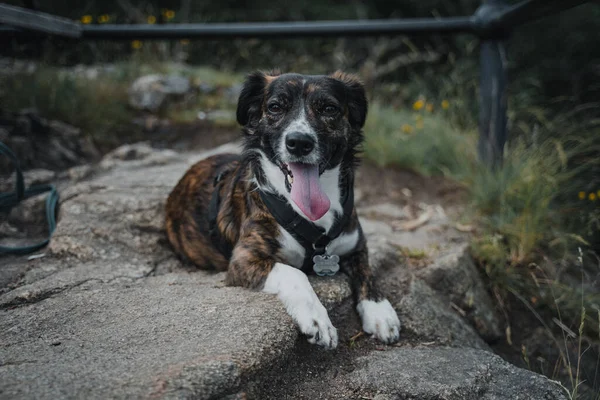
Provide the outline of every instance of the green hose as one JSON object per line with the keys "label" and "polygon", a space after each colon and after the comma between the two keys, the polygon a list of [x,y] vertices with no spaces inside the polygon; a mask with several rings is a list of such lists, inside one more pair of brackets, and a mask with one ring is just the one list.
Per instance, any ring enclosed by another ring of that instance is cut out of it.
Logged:
{"label": "green hose", "polygon": [[21,255],[33,252],[47,245],[56,227],[56,218],[59,199],[59,195],[54,185],[35,185],[25,189],[23,174],[18,160],[14,153],[4,144],[0,141],[0,155],[5,155],[10,158],[15,166],[16,174],[16,180],[15,191],[8,193],[0,193],[0,212],[8,212],[14,207],[18,205],[21,201],[46,192],[50,192],[46,199],[46,218],[48,222],[48,230],[49,234],[47,239],[38,243],[26,246],[16,247],[0,246],[0,254],[14,254]]}

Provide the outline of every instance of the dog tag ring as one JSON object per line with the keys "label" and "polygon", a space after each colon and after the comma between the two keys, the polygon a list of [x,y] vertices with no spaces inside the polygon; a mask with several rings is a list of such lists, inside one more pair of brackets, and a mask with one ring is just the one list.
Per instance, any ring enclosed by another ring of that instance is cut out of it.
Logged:
{"label": "dog tag ring", "polygon": [[330,255],[325,254],[321,255],[314,255],[313,260],[314,264],[313,269],[318,276],[332,276],[336,274],[339,270],[339,256],[335,255]]}

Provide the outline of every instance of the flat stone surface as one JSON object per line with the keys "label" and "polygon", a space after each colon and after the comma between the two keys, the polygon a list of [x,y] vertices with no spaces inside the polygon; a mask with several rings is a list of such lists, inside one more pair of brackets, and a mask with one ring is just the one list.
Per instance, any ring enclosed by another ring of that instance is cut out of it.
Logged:
{"label": "flat stone surface", "polygon": [[361,365],[356,371],[348,375],[344,382],[354,390],[379,396],[374,398],[390,400],[410,399],[419,400],[432,400],[436,399],[453,400],[550,400],[567,399],[565,392],[555,383],[542,376],[515,367],[490,352],[466,348],[445,348],[399,348],[389,351],[372,353],[358,360]]}
{"label": "flat stone surface", "polygon": [[[243,398],[245,387],[265,398],[350,398],[359,391],[394,398],[443,399],[442,393],[475,393],[470,388],[485,377],[477,365],[492,365],[486,393],[512,393],[510,386],[526,388],[529,382],[554,388],[535,374],[500,366],[472,325],[452,307],[452,302],[463,308],[473,296],[487,307],[474,306],[471,311],[490,324],[490,302],[473,265],[468,263],[464,237],[439,228],[451,224],[441,213],[430,222],[410,232],[398,232],[392,223],[405,212],[389,203],[360,215],[369,244],[369,257],[386,295],[397,310],[403,324],[401,348],[383,347],[366,337],[355,347],[351,339],[361,328],[352,304],[347,277],[341,274],[331,278],[310,277],[311,283],[328,310],[341,338],[339,349],[331,353],[307,344],[274,296],[223,285],[224,273],[212,274],[183,265],[169,248],[164,230],[164,203],[172,188],[191,164],[214,153],[239,151],[239,145],[231,144],[201,153],[179,153],[169,150],[157,150],[144,143],[119,147],[94,166],[78,167],[60,175],[61,210],[57,229],[50,245],[38,253],[41,258],[0,256],[0,398],[52,399],[63,398]],[[444,360],[451,356],[438,345],[481,349],[449,375]],[[395,374],[415,367],[422,380],[431,380],[429,389],[407,384],[403,393],[394,382],[409,379],[409,374],[376,379],[375,375],[385,376],[396,361]],[[401,249],[413,243],[434,247],[416,270],[403,259]],[[428,343],[431,354],[411,353],[413,343]],[[303,377],[292,387],[276,376]],[[357,386],[340,386],[353,370]],[[311,374],[316,368],[325,371],[323,377]]]}
{"label": "flat stone surface", "polygon": [[404,332],[409,333],[423,340],[428,340],[437,344],[470,347],[489,350],[489,348],[477,333],[475,329],[467,323],[444,302],[436,292],[419,279],[414,277],[409,280],[407,289],[398,295],[392,296],[394,307],[398,310],[400,318],[403,323]]}
{"label": "flat stone surface", "polygon": [[500,322],[494,305],[481,279],[474,263],[468,252],[467,243],[457,246],[437,256],[430,265],[416,272],[417,276],[424,280],[429,286],[439,293],[457,309],[465,315],[484,339],[490,341],[499,339],[503,334],[500,326]]}
{"label": "flat stone surface", "polygon": [[179,273],[152,277],[139,281],[77,287],[26,307],[3,311],[0,326],[2,337],[0,352],[2,384],[0,388],[0,397],[45,399],[70,398],[133,398],[153,396],[207,398],[227,394],[239,384],[241,375],[274,360],[293,346],[297,333],[285,311],[276,299],[269,295],[221,286],[220,280],[223,276],[208,276],[204,273]]}

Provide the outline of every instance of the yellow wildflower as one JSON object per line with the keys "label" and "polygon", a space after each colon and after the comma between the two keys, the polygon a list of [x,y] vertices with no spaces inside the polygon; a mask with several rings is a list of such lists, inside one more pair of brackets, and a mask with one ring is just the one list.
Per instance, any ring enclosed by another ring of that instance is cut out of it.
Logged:
{"label": "yellow wildflower", "polygon": [[592,201],[596,201],[597,197],[595,193],[590,193],[588,196],[589,200]]}
{"label": "yellow wildflower", "polygon": [[449,101],[444,99],[441,103],[441,105],[442,109],[446,110],[448,109],[450,105]]}
{"label": "yellow wildflower", "polygon": [[421,110],[425,104],[426,103],[422,100],[417,100],[413,105],[413,109],[417,111]]}
{"label": "yellow wildflower", "polygon": [[410,134],[413,132],[413,128],[412,126],[408,124],[403,124],[405,125],[402,125],[401,129],[403,133]]}
{"label": "yellow wildflower", "polygon": [[578,194],[578,196],[580,200],[584,200],[586,197],[586,193],[584,191],[580,191]]}
{"label": "yellow wildflower", "polygon": [[164,14],[165,18],[169,20],[173,19],[175,15],[175,12],[172,10],[166,10],[166,12]]}
{"label": "yellow wildflower", "polygon": [[134,49],[140,49],[142,46],[142,42],[139,40],[135,40],[131,42],[131,47]]}
{"label": "yellow wildflower", "polygon": [[106,14],[105,14],[98,16],[98,22],[101,23],[105,23],[109,22],[110,18],[110,16]]}
{"label": "yellow wildflower", "polygon": [[155,24],[156,22],[156,17],[152,15],[151,15],[147,17],[147,23],[150,24]]}
{"label": "yellow wildflower", "polygon": [[416,128],[419,129],[423,129],[424,127],[424,123],[422,119],[416,122]]}
{"label": "yellow wildflower", "polygon": [[428,112],[433,112],[434,107],[432,103],[427,103],[425,107]]}
{"label": "yellow wildflower", "polygon": [[85,15],[81,17],[81,23],[86,24],[90,24],[92,21],[93,20],[91,15]]}

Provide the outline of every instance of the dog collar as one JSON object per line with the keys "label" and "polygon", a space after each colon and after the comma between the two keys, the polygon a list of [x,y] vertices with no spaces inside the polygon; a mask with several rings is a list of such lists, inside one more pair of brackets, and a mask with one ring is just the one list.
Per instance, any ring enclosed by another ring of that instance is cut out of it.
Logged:
{"label": "dog collar", "polygon": [[327,250],[329,244],[340,235],[350,220],[354,206],[353,180],[348,180],[342,199],[343,214],[336,220],[328,232],[298,214],[282,196],[260,190],[259,193],[264,203],[277,222],[299,242],[305,248],[305,256],[302,269],[306,274],[313,270],[319,276],[334,275],[339,269],[339,256],[330,254]]}

